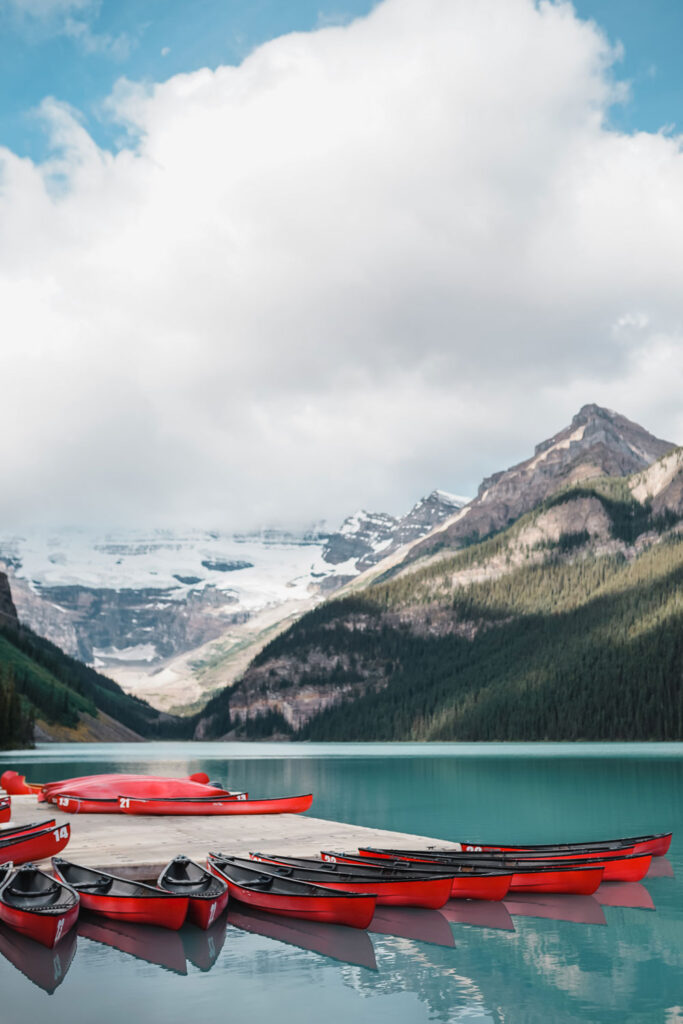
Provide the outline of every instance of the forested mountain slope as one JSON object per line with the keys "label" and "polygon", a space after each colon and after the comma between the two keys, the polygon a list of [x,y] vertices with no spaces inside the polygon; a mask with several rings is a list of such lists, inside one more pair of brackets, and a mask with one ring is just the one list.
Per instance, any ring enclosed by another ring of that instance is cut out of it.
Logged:
{"label": "forested mountain slope", "polygon": [[185,721],[161,714],[144,702],[128,695],[114,682],[65,654],[57,647],[21,625],[16,615],[6,575],[0,572],[0,747],[23,746],[32,744],[35,724],[43,738],[108,739],[125,739],[173,737],[185,735],[191,726]]}
{"label": "forested mountain slope", "polygon": [[675,448],[629,477],[580,473],[575,484],[559,478],[559,487],[506,529],[456,550],[445,545],[393,566],[364,589],[316,608],[262,651],[238,685],[209,703],[196,734],[290,735],[309,739],[683,739],[683,451]]}

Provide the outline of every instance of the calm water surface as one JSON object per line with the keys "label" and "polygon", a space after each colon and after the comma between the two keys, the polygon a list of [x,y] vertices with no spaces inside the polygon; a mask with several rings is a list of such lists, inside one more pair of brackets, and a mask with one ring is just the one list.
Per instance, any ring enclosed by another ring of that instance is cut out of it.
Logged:
{"label": "calm water surface", "polygon": [[453,839],[544,842],[675,830],[672,849],[642,884],[606,884],[592,897],[519,898],[500,904],[451,901],[443,911],[382,911],[368,933],[248,914],[236,906],[206,934],[188,925],[179,933],[113,929],[94,917],[53,952],[27,945],[3,928],[0,937],[0,1024],[19,1024],[44,1018],[55,1024],[77,1020],[111,1024],[127,1021],[273,1023],[370,1021],[415,1024],[425,1021],[510,1024],[633,1022],[683,1023],[683,745],[630,745],[193,744],[115,745],[48,745],[35,751],[0,754],[0,771],[10,765],[38,782],[99,771],[151,771],[177,775],[205,769],[211,778],[259,797],[313,791],[315,816]]}

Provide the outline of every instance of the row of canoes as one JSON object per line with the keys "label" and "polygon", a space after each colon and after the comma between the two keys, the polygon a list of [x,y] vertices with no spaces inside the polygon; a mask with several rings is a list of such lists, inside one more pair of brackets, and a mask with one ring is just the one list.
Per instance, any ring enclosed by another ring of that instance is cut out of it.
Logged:
{"label": "row of canoes", "polygon": [[[611,880],[636,881],[645,876],[653,855],[630,852],[637,847],[669,849],[661,837],[639,837],[610,843],[582,844],[579,859],[573,849],[545,849],[542,854],[533,848],[477,853],[455,849],[396,850],[366,848],[354,854],[323,852],[319,858],[252,853],[249,859],[210,852],[205,868],[184,856],[176,857],[164,868],[154,885],[130,880],[53,856],[53,877],[31,864],[19,868],[7,862],[0,869],[0,918],[13,928],[49,947],[57,943],[75,922],[80,906],[106,918],[178,929],[187,918],[206,929],[226,907],[229,897],[258,910],[287,917],[367,928],[378,905],[439,909],[452,898],[500,901],[510,893],[590,895],[595,892],[609,870]],[[48,831],[38,825],[7,840],[19,849],[21,842],[31,843]]]}

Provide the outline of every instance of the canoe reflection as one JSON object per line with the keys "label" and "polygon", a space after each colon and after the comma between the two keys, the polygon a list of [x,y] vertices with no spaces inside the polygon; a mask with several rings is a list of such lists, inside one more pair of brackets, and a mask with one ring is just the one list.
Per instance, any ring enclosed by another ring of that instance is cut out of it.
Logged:
{"label": "canoe reflection", "polygon": [[186,958],[195,966],[202,971],[209,971],[216,961],[222,949],[226,937],[227,919],[224,912],[215,923],[208,929],[203,929],[187,923],[179,933]]}
{"label": "canoe reflection", "polygon": [[0,923],[0,953],[33,983],[49,994],[53,993],[63,981],[74,958],[77,946],[76,929],[71,928],[55,948],[50,949],[11,929]]}
{"label": "canoe reflection", "polygon": [[535,918],[540,918],[584,924],[606,925],[607,921],[600,905],[593,896],[564,894],[552,895],[520,894],[512,898],[506,898],[504,902],[511,915]]}
{"label": "canoe reflection", "polygon": [[370,932],[411,939],[451,947],[455,945],[453,934],[447,919],[441,911],[421,908],[381,906],[377,908],[368,929]]}
{"label": "canoe reflection", "polygon": [[514,925],[508,909],[504,903],[491,901],[459,900],[450,900],[444,907],[440,909],[440,913],[451,923],[464,924],[487,928],[514,931]]}
{"label": "canoe reflection", "polygon": [[674,873],[673,866],[668,858],[664,857],[658,857],[652,859],[650,867],[646,876],[647,878],[662,877],[674,877]]}
{"label": "canoe reflection", "polygon": [[245,931],[257,934],[329,957],[335,960],[375,970],[377,966],[372,942],[366,931],[334,924],[320,923],[273,915],[232,902],[228,909],[227,923]]}
{"label": "canoe reflection", "polygon": [[178,974],[187,975],[187,968],[183,943],[178,932],[155,926],[129,923],[102,918],[82,912],[79,918],[77,928],[78,935],[93,941],[115,948],[136,958],[161,967]]}
{"label": "canoe reflection", "polygon": [[656,909],[651,895],[645,886],[636,882],[629,883],[608,882],[601,885],[595,894],[595,898],[602,906],[615,907],[622,907],[652,910]]}

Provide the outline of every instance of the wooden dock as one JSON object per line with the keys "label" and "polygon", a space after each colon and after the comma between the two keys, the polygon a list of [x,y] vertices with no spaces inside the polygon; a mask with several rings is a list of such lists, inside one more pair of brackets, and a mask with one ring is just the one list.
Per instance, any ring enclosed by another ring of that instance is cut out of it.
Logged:
{"label": "wooden dock", "polygon": [[413,848],[430,843],[446,847],[455,845],[437,839],[326,820],[305,815],[187,816],[148,817],[119,814],[67,814],[51,804],[38,804],[36,796],[12,796],[12,825],[32,823],[54,817],[59,825],[69,822],[72,830],[71,840],[62,856],[77,863],[138,879],[154,877],[173,856],[181,853],[201,862],[211,850],[244,857],[251,851],[285,853],[294,855],[315,856],[323,849],[335,851],[354,850],[363,845]]}

